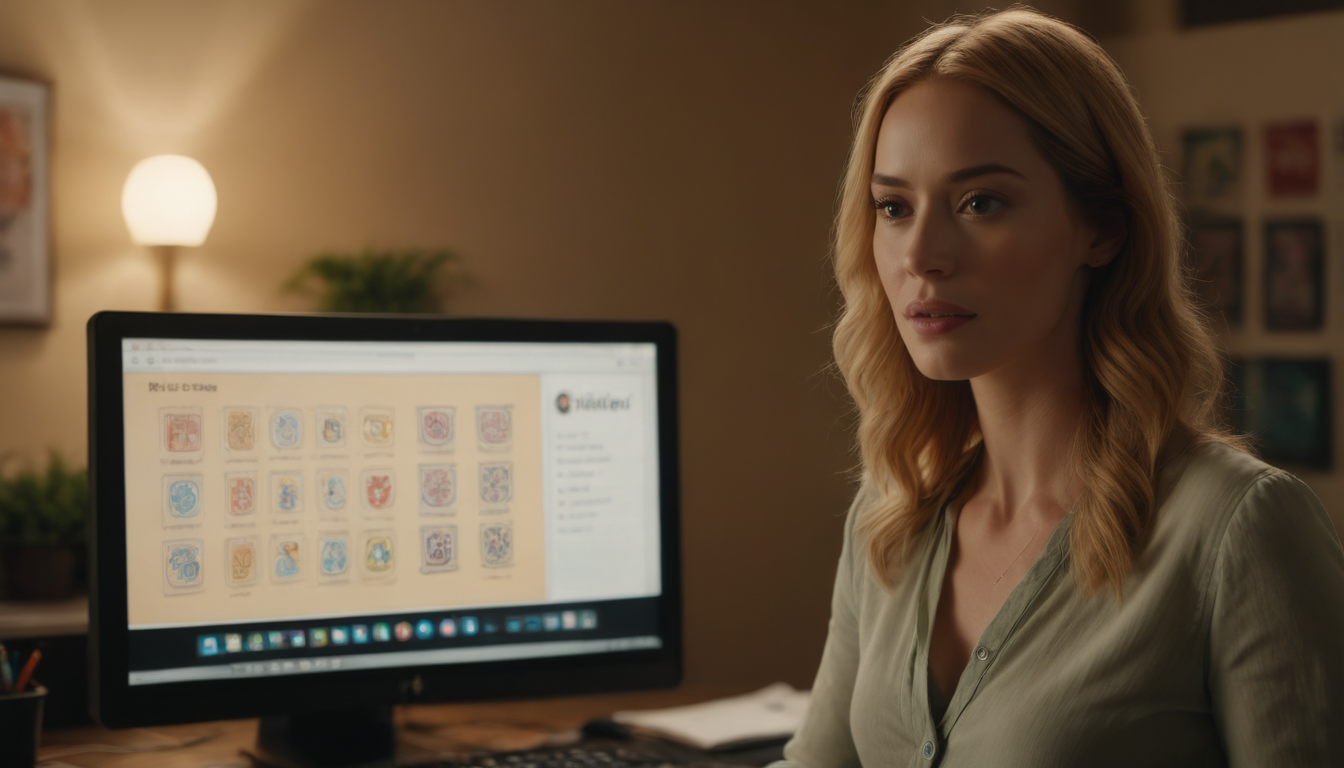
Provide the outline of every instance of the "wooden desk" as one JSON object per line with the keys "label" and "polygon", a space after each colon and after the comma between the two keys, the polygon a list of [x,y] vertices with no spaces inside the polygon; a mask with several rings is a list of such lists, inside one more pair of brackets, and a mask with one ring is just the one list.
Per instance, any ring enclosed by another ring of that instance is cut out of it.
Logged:
{"label": "wooden desk", "polygon": [[[488,736],[493,731],[505,739],[546,732],[563,736],[562,732],[579,728],[590,719],[608,717],[615,711],[676,706],[748,692],[740,686],[684,687],[669,691],[629,693],[555,699],[463,705],[419,705],[399,707],[396,713],[403,758],[423,760],[454,749],[462,753],[461,736]],[[254,744],[257,720],[238,720],[115,731],[95,726],[45,731],[39,765],[60,766],[139,768],[203,768],[207,766],[241,768],[252,764],[239,753]],[[170,749],[117,754],[105,751],[63,755],[67,747],[96,744],[124,747],[183,744],[201,738],[200,743]]]}

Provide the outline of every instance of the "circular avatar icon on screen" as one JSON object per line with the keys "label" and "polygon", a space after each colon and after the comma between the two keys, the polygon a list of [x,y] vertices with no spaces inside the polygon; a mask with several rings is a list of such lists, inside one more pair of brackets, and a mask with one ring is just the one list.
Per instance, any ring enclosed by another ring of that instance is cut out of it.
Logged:
{"label": "circular avatar icon on screen", "polygon": [[559,412],[563,414],[568,413],[571,407],[571,403],[569,393],[563,392],[556,397],[556,405]]}

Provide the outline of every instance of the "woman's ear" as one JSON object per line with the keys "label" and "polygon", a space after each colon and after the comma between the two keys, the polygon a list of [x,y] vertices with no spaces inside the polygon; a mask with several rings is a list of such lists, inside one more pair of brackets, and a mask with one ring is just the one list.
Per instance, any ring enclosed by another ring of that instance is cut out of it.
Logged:
{"label": "woman's ear", "polygon": [[1119,253],[1128,239],[1128,227],[1124,212],[1118,208],[1111,208],[1100,213],[1096,218],[1096,234],[1089,247],[1088,264],[1095,268],[1104,266],[1112,261]]}

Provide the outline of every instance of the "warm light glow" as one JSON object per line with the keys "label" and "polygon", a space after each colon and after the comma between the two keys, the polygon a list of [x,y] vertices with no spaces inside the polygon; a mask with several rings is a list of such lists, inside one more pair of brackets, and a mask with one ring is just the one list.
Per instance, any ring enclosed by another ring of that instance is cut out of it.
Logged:
{"label": "warm light glow", "polygon": [[198,246],[204,242],[214,221],[217,205],[217,196],[213,182],[207,170],[195,159],[178,155],[160,155],[143,160],[136,164],[128,176],[122,194],[122,211],[133,240],[140,245],[165,245]]}

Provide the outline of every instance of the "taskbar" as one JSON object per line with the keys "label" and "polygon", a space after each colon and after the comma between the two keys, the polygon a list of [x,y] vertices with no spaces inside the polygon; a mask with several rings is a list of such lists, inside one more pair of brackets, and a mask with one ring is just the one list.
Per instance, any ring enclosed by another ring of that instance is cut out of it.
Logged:
{"label": "taskbar", "polygon": [[662,635],[658,613],[659,598],[634,598],[580,603],[518,605],[469,609],[445,609],[343,617],[274,619],[223,625],[199,625],[133,630],[129,633],[129,671],[132,683],[159,679],[161,672],[197,668],[231,669],[238,664],[263,664],[269,672],[272,662],[295,662],[295,668],[303,659],[402,656],[407,652],[450,651],[441,663],[454,663],[453,659],[485,660],[526,656],[478,656],[472,655],[513,646],[579,647],[573,643]]}
{"label": "taskbar", "polygon": [[582,640],[563,640],[474,647],[387,651],[382,653],[345,655],[249,662],[240,662],[132,672],[128,676],[128,684],[134,686],[209,680],[217,680],[431,665],[471,663],[583,655],[628,651],[660,649],[663,644],[659,636],[644,636]]}

